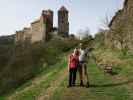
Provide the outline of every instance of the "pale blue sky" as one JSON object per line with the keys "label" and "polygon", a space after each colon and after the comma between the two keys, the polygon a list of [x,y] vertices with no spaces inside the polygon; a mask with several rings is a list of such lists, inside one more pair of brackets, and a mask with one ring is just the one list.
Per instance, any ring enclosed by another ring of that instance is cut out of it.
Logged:
{"label": "pale blue sky", "polygon": [[124,0],[0,0],[0,35],[4,35],[16,33],[14,32],[17,30],[23,29],[22,28],[30,25],[30,21],[31,22],[37,19],[40,15],[42,10],[45,9],[52,9],[54,12],[54,25],[57,26],[57,11],[62,5],[66,6],[66,7],[69,11],[70,33],[75,33],[79,30],[81,29],[85,29],[87,27],[89,28],[92,34],[94,34],[100,27],[102,23],[102,20],[105,18],[106,14],[110,18],[113,16],[116,11],[122,7],[123,3]]}

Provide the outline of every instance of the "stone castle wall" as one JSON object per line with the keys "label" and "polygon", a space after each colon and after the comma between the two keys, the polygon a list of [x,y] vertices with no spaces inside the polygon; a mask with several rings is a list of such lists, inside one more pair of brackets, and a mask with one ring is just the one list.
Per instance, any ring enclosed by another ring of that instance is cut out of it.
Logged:
{"label": "stone castle wall", "polygon": [[22,37],[26,40],[30,40],[31,38],[31,28],[24,28],[23,31],[24,36]]}
{"label": "stone castle wall", "polygon": [[47,35],[50,31],[51,29],[52,31],[53,25],[53,12],[49,10],[45,10],[43,11],[42,12],[41,17],[37,20],[31,23],[31,26],[28,28],[24,28],[23,30],[19,31],[16,32],[16,42],[20,41],[21,42],[28,40],[29,41],[32,43],[41,41],[45,41],[47,37]]}
{"label": "stone castle wall", "polygon": [[[37,20],[31,23],[31,26],[27,28],[22,29],[24,30],[18,31],[16,33],[16,42],[21,41],[19,42],[27,41],[27,40],[31,42],[32,43],[42,41],[47,41],[51,35],[51,34],[53,31],[53,11],[51,10],[43,10],[40,18]],[[64,35],[65,37],[68,36],[69,32],[69,26],[68,17],[68,13],[67,9],[63,6],[59,9],[58,17],[59,15],[58,20],[58,33],[61,33],[63,37]]]}
{"label": "stone castle wall", "polygon": [[44,36],[45,32],[45,25],[43,28],[43,23],[41,19],[39,20],[38,20],[32,23],[31,26],[31,34],[32,32],[31,41],[32,43],[36,41],[40,41],[43,40],[43,39],[45,35]]}
{"label": "stone castle wall", "polygon": [[24,32],[22,31],[16,31],[16,36],[15,41],[17,42],[24,41]]}

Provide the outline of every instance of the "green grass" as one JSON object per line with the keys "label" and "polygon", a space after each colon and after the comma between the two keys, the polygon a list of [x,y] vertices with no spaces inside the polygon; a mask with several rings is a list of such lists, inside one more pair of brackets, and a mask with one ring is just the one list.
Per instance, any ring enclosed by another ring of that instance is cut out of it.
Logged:
{"label": "green grass", "polygon": [[[59,77],[58,74],[59,72],[63,70],[66,66],[66,59],[61,59],[63,60],[54,66],[51,66],[49,69],[45,70],[39,75],[37,76],[39,77],[43,76],[47,76],[45,80],[42,80],[41,78],[37,81],[41,81],[40,80],[42,81],[38,84],[25,91],[23,91],[24,89],[33,84],[32,83],[31,81],[27,83],[21,87],[17,89],[13,95],[9,95],[13,97],[12,100],[34,100],[41,92],[49,87],[50,87],[50,83],[58,77]],[[18,94],[15,94],[16,93]]]}
{"label": "green grass", "polygon": [[59,100],[60,99],[59,96],[60,98],[60,93],[62,93],[64,88],[67,86],[67,77],[63,80],[62,80],[59,86],[54,92],[51,98],[49,99],[52,100]]}
{"label": "green grass", "polygon": [[[22,44],[12,45],[10,47],[10,42],[9,45],[4,43],[4,44],[0,46],[0,63],[1,67],[0,74],[0,95],[5,95],[11,93],[19,87],[24,84],[31,79],[35,77],[39,74],[44,67],[44,64],[49,67],[49,66],[53,65],[54,67],[56,63],[57,63],[62,59],[62,55],[69,51],[77,45],[79,41],[78,40],[70,39],[64,39],[64,40],[53,38],[52,40],[45,43],[40,42],[42,43],[26,44],[28,43],[21,45]],[[30,85],[30,83],[25,84],[28,85]]]}
{"label": "green grass", "polygon": [[[114,80],[112,76],[107,75],[102,72],[103,71],[98,70],[96,66],[92,66],[91,68],[90,66],[90,81],[92,85],[92,88],[89,89],[88,97],[88,100],[90,96],[89,95],[92,95],[92,97],[95,96],[100,99],[100,100],[105,98],[105,100],[109,98],[111,98],[108,100],[127,100],[127,97],[128,95],[125,87],[120,85],[117,86],[116,83],[117,85],[117,80]],[[87,97],[87,94],[86,95]]]}
{"label": "green grass", "polygon": [[[117,72],[116,73],[116,75],[113,75],[113,76],[106,73],[101,69],[98,68],[92,59],[89,60],[88,65],[88,71],[90,83],[90,87],[89,88],[76,86],[78,87],[67,88],[68,81],[68,77],[64,77],[64,79],[62,80],[60,80],[60,84],[59,85],[54,91],[51,97],[50,96],[50,100],[94,100],[133,100],[133,77],[132,79],[133,72],[132,61],[131,63],[132,58],[130,57],[127,58],[129,59],[124,59],[120,57],[119,53],[108,50],[106,51],[105,49],[103,57],[105,54],[114,55],[116,56],[112,56],[116,59],[119,59],[124,62],[124,64],[120,64],[117,66],[113,66],[113,71]],[[40,83],[34,86],[26,91],[23,91],[23,90],[33,84],[32,83],[32,82],[34,79],[28,82],[24,85],[15,91],[19,93],[17,94],[14,93],[9,96],[12,96],[14,98],[11,100],[36,100],[35,98],[41,94],[46,90],[50,87],[50,83],[57,79],[59,77],[60,77],[58,73],[62,71],[66,66],[67,65],[66,58],[64,59],[62,59],[62,61],[53,66],[52,66],[45,70],[40,74],[36,77],[41,79],[38,80],[41,81]],[[101,55],[102,51],[99,50],[97,54],[100,53]],[[46,77],[45,81],[44,79],[43,81],[41,77]],[[107,56],[111,58],[107,58],[111,60],[112,58],[111,56]],[[4,98],[0,98],[0,100],[4,100]],[[77,83],[79,83],[79,79],[78,78]]]}
{"label": "green grass", "polygon": [[2,96],[0,96],[0,100],[4,100],[4,97]]}
{"label": "green grass", "polygon": [[[108,74],[104,74],[103,70],[99,69],[93,61],[90,61],[88,65],[88,69],[90,81],[91,86],[89,87],[91,88],[78,87],[70,88],[66,88],[67,84],[67,78],[61,82],[60,86],[56,89],[52,97],[51,96],[51,100],[74,100],[72,99],[81,100],[116,100],[132,100],[133,98],[133,86],[128,84],[133,84],[132,78],[133,70],[132,66],[124,66],[122,65],[118,66],[114,66],[117,67],[113,70],[116,71],[117,71],[117,75],[112,76]],[[119,78],[120,76],[120,80]]]}

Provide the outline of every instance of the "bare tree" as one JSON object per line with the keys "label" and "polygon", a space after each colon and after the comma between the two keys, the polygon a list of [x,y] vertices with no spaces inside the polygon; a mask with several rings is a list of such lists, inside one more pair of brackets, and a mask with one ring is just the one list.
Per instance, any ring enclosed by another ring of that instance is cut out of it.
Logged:
{"label": "bare tree", "polygon": [[77,34],[78,36],[78,38],[79,36],[81,40],[82,39],[86,38],[90,36],[90,32],[89,28],[84,29],[86,30],[82,30],[80,29]]}
{"label": "bare tree", "polygon": [[108,30],[109,28],[109,22],[110,24],[109,16],[106,14],[104,19],[101,20],[101,28],[100,26],[99,30]]}

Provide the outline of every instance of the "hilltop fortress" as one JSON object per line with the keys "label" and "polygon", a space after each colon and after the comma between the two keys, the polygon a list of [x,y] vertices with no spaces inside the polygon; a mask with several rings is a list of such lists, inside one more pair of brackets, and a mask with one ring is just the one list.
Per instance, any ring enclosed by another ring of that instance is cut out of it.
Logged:
{"label": "hilltop fortress", "polygon": [[[48,40],[49,39],[49,35],[53,33],[54,33],[55,30],[53,26],[53,16],[54,14],[52,10],[43,10],[41,15],[39,19],[31,23],[30,27],[26,27],[22,30],[18,31],[16,31],[16,35],[15,42],[21,42],[28,41],[32,43],[37,42],[44,41],[44,42]],[[69,35],[69,29],[68,14],[69,13],[67,9],[63,6],[58,10],[58,28],[56,29],[57,33],[57,35],[64,37],[68,37]]]}

